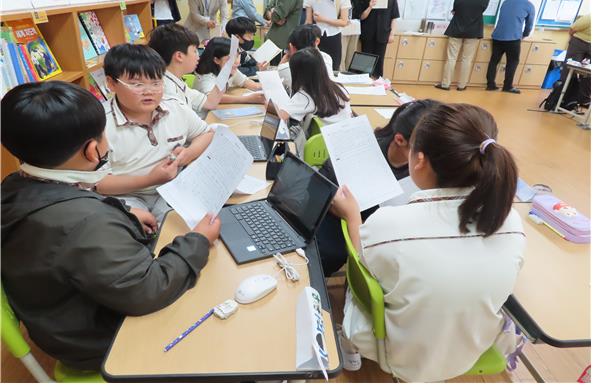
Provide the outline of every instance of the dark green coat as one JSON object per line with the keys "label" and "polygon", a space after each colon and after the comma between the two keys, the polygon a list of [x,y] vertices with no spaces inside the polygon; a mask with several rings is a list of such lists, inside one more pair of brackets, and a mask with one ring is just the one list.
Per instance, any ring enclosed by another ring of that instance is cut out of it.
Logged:
{"label": "dark green coat", "polygon": [[[303,4],[303,0],[268,0],[264,13],[264,14],[272,8],[275,10],[271,16],[272,25],[267,33],[266,38],[271,40],[281,49],[287,49],[288,39],[293,30],[299,25]],[[286,22],[281,26],[275,23],[278,21],[286,18]]]}

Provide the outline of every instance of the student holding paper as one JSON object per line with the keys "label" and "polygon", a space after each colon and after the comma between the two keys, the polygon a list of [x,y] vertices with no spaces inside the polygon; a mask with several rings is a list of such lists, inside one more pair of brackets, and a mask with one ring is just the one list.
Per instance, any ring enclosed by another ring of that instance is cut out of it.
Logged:
{"label": "student holding paper", "polygon": [[247,17],[239,17],[229,20],[225,27],[227,35],[230,37],[234,35],[239,39],[239,45],[241,49],[240,58],[240,63],[238,70],[246,76],[255,76],[257,71],[262,71],[266,70],[269,64],[268,62],[259,63],[254,59],[248,55],[247,51],[250,51],[254,45],[254,35],[256,32],[256,24]]}
{"label": "student holding paper", "polygon": [[[385,294],[386,360],[392,374],[408,382],[433,382],[446,380],[463,374],[492,346],[509,359],[516,359],[517,347],[524,343],[523,337],[516,334],[512,321],[502,313],[502,306],[511,293],[522,264],[525,239],[521,218],[512,207],[517,181],[517,167],[511,154],[496,141],[498,130],[492,115],[479,107],[463,104],[449,104],[433,108],[416,126],[412,135],[409,168],[414,183],[423,190],[412,195],[408,205],[378,208],[362,225],[358,204],[346,186],[342,187],[334,198],[332,209],[334,214],[347,220],[350,238],[358,249],[363,263],[380,284]],[[359,350],[362,356],[377,361],[377,351],[370,318],[349,296],[346,301],[343,333]]]}
{"label": "student holding paper", "polygon": [[[202,54],[196,70],[197,75],[193,87],[198,90],[204,93],[210,92],[215,86],[217,76],[225,64],[229,59],[231,43],[228,38],[217,37],[210,40]],[[240,58],[238,55],[227,84],[228,88],[239,87],[243,87],[255,91],[261,90],[261,85],[249,79],[237,69],[239,65]],[[226,94],[222,96],[221,103],[245,103],[249,104],[253,103],[264,104],[265,100],[264,94],[259,92],[248,95],[237,96]]]}

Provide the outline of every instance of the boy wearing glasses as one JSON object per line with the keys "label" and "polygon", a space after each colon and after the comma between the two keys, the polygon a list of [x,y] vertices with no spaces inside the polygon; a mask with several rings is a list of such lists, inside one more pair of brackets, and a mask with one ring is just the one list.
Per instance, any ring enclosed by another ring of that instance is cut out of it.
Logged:
{"label": "boy wearing glasses", "polygon": [[110,107],[106,114],[106,132],[112,151],[110,158],[111,174],[102,179],[96,188],[99,192],[106,195],[115,195],[124,200],[131,207],[148,210],[161,222],[169,207],[156,191],[156,187],[171,180],[177,175],[179,167],[185,166],[201,155],[211,141],[213,135],[206,123],[196,116],[190,108],[173,99],[163,99],[163,76],[166,70],[166,66],[162,58],[152,48],[142,45],[123,44],[112,47],[105,56],[104,67],[108,85],[115,95],[110,102]]}

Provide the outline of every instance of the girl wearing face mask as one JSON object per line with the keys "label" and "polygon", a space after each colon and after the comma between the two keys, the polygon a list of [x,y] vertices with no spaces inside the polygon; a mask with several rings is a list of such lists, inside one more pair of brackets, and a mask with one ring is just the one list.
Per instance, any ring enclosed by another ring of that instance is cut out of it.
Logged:
{"label": "girl wearing face mask", "polygon": [[240,56],[241,58],[238,70],[246,76],[255,76],[257,71],[263,71],[267,69],[269,62],[258,63],[246,52],[253,49],[254,45],[254,36],[256,32],[256,26],[253,21],[246,17],[238,17],[230,20],[226,25],[225,29],[228,36],[230,37],[234,35],[238,38],[241,53]]}

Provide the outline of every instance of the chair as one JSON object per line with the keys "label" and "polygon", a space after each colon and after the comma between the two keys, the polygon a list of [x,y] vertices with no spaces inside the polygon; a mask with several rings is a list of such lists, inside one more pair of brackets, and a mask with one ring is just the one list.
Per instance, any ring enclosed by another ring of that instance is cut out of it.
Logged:
{"label": "chair", "polygon": [[313,116],[309,125],[308,133],[309,137],[311,137],[317,134],[321,134],[320,128],[325,125],[324,124],[322,120],[317,116]]}
{"label": "chair", "polygon": [[[349,288],[354,298],[371,316],[373,324],[373,333],[377,341],[377,352],[378,362],[382,370],[390,374],[391,372],[386,363],[385,342],[386,333],[384,300],[383,291],[379,284],[362,263],[356,249],[352,243],[348,231],[348,226],[346,221],[342,219],[341,224],[348,254],[346,273]],[[505,370],[506,364],[506,358],[493,346],[484,352],[470,370],[463,375],[487,375],[498,374]]]}
{"label": "chair", "polygon": [[188,87],[192,88],[195,81],[196,76],[193,74],[185,74],[187,75],[183,75],[182,78]]}
{"label": "chair", "polygon": [[[54,382],[47,374],[32,354],[31,349],[21,333],[20,322],[16,317],[7,299],[7,297],[2,286],[1,291],[1,339],[12,355],[20,360],[33,376],[37,382]],[[54,376],[58,382],[73,383],[71,382],[84,383],[94,383],[105,382],[99,372],[91,371],[84,371],[68,368],[57,360],[54,370]]]}
{"label": "chair", "polygon": [[305,162],[311,166],[315,166],[319,167],[322,166],[329,156],[322,134],[319,133],[310,137],[306,142],[304,148],[304,153],[303,157]]}

